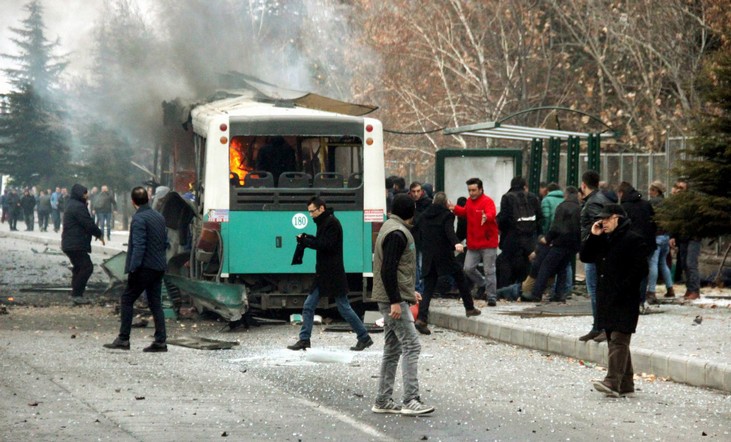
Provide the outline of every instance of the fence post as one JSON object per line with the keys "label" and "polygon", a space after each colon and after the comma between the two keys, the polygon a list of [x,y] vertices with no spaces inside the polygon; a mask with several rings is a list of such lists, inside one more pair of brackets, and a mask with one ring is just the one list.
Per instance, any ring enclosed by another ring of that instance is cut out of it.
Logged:
{"label": "fence post", "polygon": [[549,139],[548,155],[547,182],[554,182],[558,183],[559,181],[560,154],[561,142],[560,138],[553,137]]}
{"label": "fence post", "polygon": [[600,134],[596,133],[588,134],[588,142],[587,146],[588,154],[588,168],[595,171],[600,172]]}
{"label": "fence post", "polygon": [[567,148],[567,169],[566,186],[574,186],[578,187],[579,183],[579,163],[580,141],[579,137],[575,136],[569,136]]}
{"label": "fence post", "polygon": [[531,142],[530,165],[528,183],[529,181],[529,191],[538,195],[542,165],[542,159],[543,143],[542,139],[534,138]]}

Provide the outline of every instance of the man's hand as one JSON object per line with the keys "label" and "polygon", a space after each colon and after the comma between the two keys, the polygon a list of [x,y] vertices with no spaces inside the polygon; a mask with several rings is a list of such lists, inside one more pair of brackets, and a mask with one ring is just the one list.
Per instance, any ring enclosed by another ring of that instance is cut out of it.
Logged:
{"label": "man's hand", "polygon": [[421,302],[422,301],[422,297],[421,293],[415,291],[414,293],[415,295],[415,299],[417,302]]}
{"label": "man's hand", "polygon": [[675,238],[670,238],[669,242],[669,246],[672,248],[676,248],[676,243]]}
{"label": "man's hand", "polygon": [[389,316],[394,319],[400,319],[401,315],[401,308],[400,303],[394,303],[396,304],[391,304],[391,306]]}
{"label": "man's hand", "polygon": [[481,221],[481,225],[484,225],[487,220],[487,218],[486,214],[483,209],[482,214]]}
{"label": "man's hand", "polygon": [[99,238],[103,246],[107,245],[106,244],[105,240],[103,235]]}
{"label": "man's hand", "polygon": [[602,221],[600,220],[594,223],[591,228],[591,234],[599,236],[603,231],[602,225]]}
{"label": "man's hand", "polygon": [[459,253],[463,253],[464,251],[464,245],[460,243],[458,243],[454,245],[455,250]]}

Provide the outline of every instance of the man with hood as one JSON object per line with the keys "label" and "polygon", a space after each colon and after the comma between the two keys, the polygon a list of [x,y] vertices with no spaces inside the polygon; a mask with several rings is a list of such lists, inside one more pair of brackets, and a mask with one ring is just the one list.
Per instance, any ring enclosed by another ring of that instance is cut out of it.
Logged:
{"label": "man with hood", "polygon": [[353,351],[361,351],[373,345],[373,341],[363,323],[351,307],[347,296],[349,288],[344,266],[343,249],[343,232],[341,224],[335,216],[332,208],[327,208],[325,201],[317,197],[312,197],[307,204],[308,211],[317,227],[316,235],[303,234],[297,235],[297,242],[305,247],[316,250],[316,275],[313,289],[304,302],[302,314],[303,319],[298,341],[294,344],[286,347],[291,350],[304,350],[311,347],[310,339],[313,326],[315,309],[319,303],[320,296],[335,299],[337,308],[341,316],[346,320],[357,335],[357,344],[349,349]]}
{"label": "man with hood", "polygon": [[[418,371],[418,360],[421,347],[411,311],[410,304],[420,301],[421,297],[415,290],[416,264],[416,255],[414,239],[410,231],[410,222],[414,215],[415,206],[413,200],[405,194],[396,194],[393,200],[389,219],[382,225],[375,243],[373,269],[374,273],[372,298],[378,303],[379,312],[384,316],[384,348],[375,403],[371,409],[374,413],[387,414],[421,415],[433,412],[435,408],[423,404],[419,394]],[[402,361],[403,397],[403,405],[396,404],[392,397],[395,378],[400,359]]]}
{"label": "man with hood", "polygon": [[650,247],[642,236],[631,229],[632,222],[628,218],[623,208],[617,204],[608,204],[597,214],[587,239],[582,243],[580,257],[583,262],[595,264],[597,269],[596,318],[597,328],[605,332],[608,344],[608,355],[607,374],[603,380],[593,382],[594,389],[614,398],[634,394],[633,369],[630,351],[630,341],[638,322],[641,284],[648,272],[648,256]]}
{"label": "man with hood", "polygon": [[468,283],[460,266],[453,252],[463,253],[464,247],[455,234],[454,227],[455,215],[449,210],[447,197],[444,192],[437,192],[434,196],[433,203],[424,211],[416,222],[414,229],[414,235],[422,238],[422,269],[425,280],[425,287],[419,307],[418,315],[414,325],[421,335],[432,333],[427,327],[430,301],[434,293],[445,294],[449,291],[451,284],[451,278],[453,278],[459,290],[467,317],[480,315],[481,311],[475,308]]}
{"label": "man with hood", "polygon": [[105,245],[104,239],[101,231],[97,226],[91,216],[87,206],[88,193],[87,188],[77,183],[73,185],[70,197],[63,212],[63,225],[61,246],[62,250],[69,258],[73,267],[72,272],[72,300],[75,305],[90,304],[90,300],[83,298],[87,282],[93,271],[93,265],[89,256],[91,249],[91,240],[92,236],[101,241]]}

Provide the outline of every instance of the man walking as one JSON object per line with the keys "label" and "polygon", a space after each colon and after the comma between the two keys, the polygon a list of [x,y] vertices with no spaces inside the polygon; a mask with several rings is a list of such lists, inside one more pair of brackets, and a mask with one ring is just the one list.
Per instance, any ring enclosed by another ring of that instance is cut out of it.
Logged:
{"label": "man walking", "polygon": [[26,231],[34,231],[34,211],[36,204],[36,200],[34,195],[32,195],[30,189],[26,188],[20,202],[24,219],[26,224]]}
{"label": "man walking", "polygon": [[162,306],[161,291],[162,280],[167,266],[166,251],[168,246],[167,231],[164,217],[150,207],[148,194],[144,187],[138,186],[131,191],[131,199],[136,212],[131,221],[125,269],[128,276],[126,288],[121,298],[121,321],[119,335],[111,344],[104,344],[105,348],[129,350],[134,303],[143,292],[147,293],[148,304],[153,316],[155,325],[154,342],[142,351],[147,352],[167,352],[165,319]]}
{"label": "man walking", "polygon": [[634,393],[633,370],[630,349],[631,334],[635,332],[638,321],[641,284],[648,272],[648,263],[647,258],[650,248],[642,236],[631,230],[631,222],[620,205],[608,204],[598,213],[596,221],[592,224],[589,236],[582,245],[580,256],[582,261],[596,264],[598,274],[596,298],[597,312],[597,327],[606,333],[608,345],[608,359],[607,374],[603,380],[593,382],[595,389],[609,396],[618,397]]}
{"label": "man walking", "polygon": [[[378,304],[379,310],[384,317],[384,351],[380,371],[377,396],[371,410],[375,413],[386,414],[422,415],[433,412],[434,407],[424,405],[419,395],[418,372],[418,360],[421,347],[409,304],[420,301],[420,296],[415,290],[416,256],[414,240],[407,224],[414,216],[414,202],[406,195],[396,194],[393,200],[389,218],[381,227],[375,243],[373,270],[373,298]],[[392,399],[394,382],[399,360],[402,360],[403,398],[403,405],[396,404]]]}
{"label": "man walking", "polygon": [[297,238],[297,242],[305,247],[316,250],[316,275],[314,287],[304,302],[302,315],[303,319],[298,341],[294,344],[286,347],[291,350],[304,350],[311,347],[310,340],[313,326],[315,310],[319,302],[320,296],[335,299],[337,308],[341,316],[346,320],[357,335],[357,344],[349,349],[356,351],[361,351],[371,346],[373,342],[363,323],[351,307],[347,296],[349,288],[344,266],[343,253],[343,232],[341,224],[335,216],[332,208],[326,208],[326,202],[316,196],[309,200],[307,208],[317,227],[316,235],[300,234]]}
{"label": "man walking", "polygon": [[61,214],[62,196],[60,187],[56,187],[56,191],[51,194],[51,216],[54,227],[54,232],[57,234],[61,226]]}
{"label": "man walking", "polygon": [[107,240],[110,240],[113,211],[116,211],[116,202],[113,195],[109,191],[107,185],[102,185],[101,190],[95,197],[93,204],[93,208],[97,218],[97,223],[103,233],[106,228],[106,236]]}
{"label": "man walking", "polygon": [[[596,171],[588,170],[582,176],[582,180],[580,191],[583,198],[583,204],[580,215],[581,229],[581,238],[582,242],[586,240],[591,232],[591,228],[595,221],[597,216],[604,206],[611,203],[604,192],[599,191],[599,175]],[[585,262],[584,268],[585,272],[586,287],[590,298],[592,309],[593,322],[591,331],[585,335],[581,336],[579,340],[585,342],[592,339],[601,341],[606,340],[597,326],[596,301],[597,273],[594,262]]]}
{"label": "man walking", "polygon": [[[484,194],[483,183],[479,178],[471,178],[466,181],[469,197],[464,207],[458,206],[450,207],[456,216],[467,219],[467,249],[464,265],[464,271],[466,275],[478,288],[475,299],[487,299],[489,306],[496,306],[497,295],[496,264],[498,241],[498,228],[496,220],[496,210],[494,202],[491,198]],[[476,269],[481,260],[483,264],[484,276]]]}
{"label": "man walking", "polygon": [[425,287],[419,307],[418,315],[414,325],[420,334],[430,334],[428,327],[428,317],[431,297],[436,293],[444,295],[449,291],[452,278],[456,282],[467,317],[480,315],[481,311],[475,307],[462,267],[455,258],[454,252],[462,253],[464,250],[454,231],[454,214],[449,210],[447,197],[444,192],[437,192],[434,196],[433,202],[421,215],[414,227],[415,234],[423,239],[422,248],[423,266],[422,270],[425,280]]}
{"label": "man walking", "polygon": [[37,210],[38,216],[39,230],[42,232],[47,232],[49,220],[49,218],[51,211],[50,188],[46,191],[41,190],[38,202],[38,206]]}
{"label": "man walking", "polygon": [[530,264],[529,257],[534,249],[538,233],[541,228],[543,220],[543,215],[538,197],[527,191],[525,178],[519,176],[512,178],[510,190],[501,198],[500,212],[497,216],[497,221],[500,233],[500,244],[501,254],[498,258],[497,269],[497,287],[501,288],[516,283],[520,283],[528,276]]}
{"label": "man walking", "polygon": [[92,236],[100,240],[104,246],[105,242],[101,232],[94,222],[87,207],[88,190],[80,184],[74,184],[69,201],[63,213],[63,226],[61,246],[62,250],[69,258],[72,264],[72,300],[74,305],[90,304],[89,300],[83,297],[87,283],[93,271],[93,265],[89,256],[91,249],[91,240]]}

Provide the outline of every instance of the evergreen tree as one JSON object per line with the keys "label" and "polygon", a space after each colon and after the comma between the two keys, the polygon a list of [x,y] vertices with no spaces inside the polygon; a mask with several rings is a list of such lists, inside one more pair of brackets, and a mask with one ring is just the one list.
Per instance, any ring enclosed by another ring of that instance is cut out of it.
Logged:
{"label": "evergreen tree", "polygon": [[59,100],[60,95],[58,90],[59,78],[67,63],[62,58],[52,55],[59,42],[49,42],[44,35],[43,8],[38,0],[33,0],[24,7],[30,13],[19,28],[9,28],[17,37],[10,39],[18,46],[18,55],[2,54],[6,58],[15,61],[17,67],[4,69],[5,74],[9,78],[12,89],[8,95],[7,113],[0,122],[0,173],[10,175],[16,183],[23,185],[42,183],[54,186],[59,176],[67,173],[69,131],[64,121],[64,115]]}
{"label": "evergreen tree", "polygon": [[726,49],[715,56],[706,75],[705,82],[700,89],[700,95],[705,98],[705,106],[697,113],[694,128],[694,135],[691,140],[691,148],[687,151],[689,160],[681,161],[677,169],[678,174],[687,179],[690,191],[671,196],[658,210],[657,218],[661,226],[667,230],[682,237],[693,237],[710,238],[731,234],[731,51]]}

